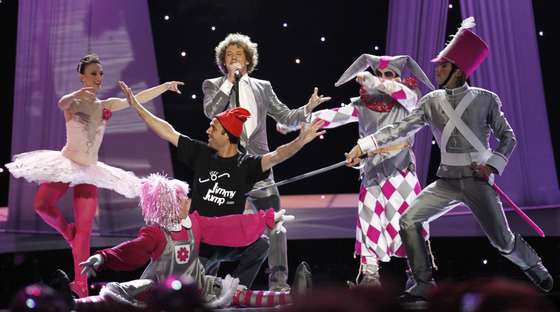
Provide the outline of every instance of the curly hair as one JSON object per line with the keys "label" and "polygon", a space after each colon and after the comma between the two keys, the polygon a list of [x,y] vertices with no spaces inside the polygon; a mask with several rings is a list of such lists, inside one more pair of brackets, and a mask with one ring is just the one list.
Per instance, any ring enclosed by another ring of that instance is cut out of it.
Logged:
{"label": "curly hair", "polygon": [[77,72],[81,74],[84,74],[85,69],[87,65],[92,64],[101,64],[100,58],[97,54],[91,53],[93,54],[88,54],[83,57],[80,61],[80,62],[77,66]]}
{"label": "curly hair", "polygon": [[249,63],[247,66],[247,73],[251,73],[256,67],[258,63],[258,56],[257,43],[252,42],[249,36],[244,35],[239,33],[231,33],[222,41],[216,46],[215,51],[215,59],[216,63],[220,70],[223,74],[227,74],[227,69],[225,65],[225,55],[227,47],[231,45],[236,45],[244,50],[246,58]]}

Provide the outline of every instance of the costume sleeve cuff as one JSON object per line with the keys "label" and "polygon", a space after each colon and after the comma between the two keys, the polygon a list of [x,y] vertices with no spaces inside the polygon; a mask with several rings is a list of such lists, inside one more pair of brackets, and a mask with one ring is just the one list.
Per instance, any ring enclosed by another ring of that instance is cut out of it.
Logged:
{"label": "costume sleeve cuff", "polygon": [[275,212],[273,208],[270,208],[266,210],[265,215],[265,223],[268,229],[272,229],[273,228],[275,224],[274,215]]}
{"label": "costume sleeve cuff", "polygon": [[372,134],[363,138],[359,139],[357,143],[360,147],[363,153],[364,153],[377,149],[378,146],[376,141]]}
{"label": "costume sleeve cuff", "polygon": [[308,111],[308,109],[307,105],[304,105],[303,107],[303,111],[304,121],[308,123],[312,121],[312,110]]}
{"label": "costume sleeve cuff", "polygon": [[106,267],[107,261],[107,255],[105,251],[106,250],[100,250],[95,253],[101,256],[103,260],[102,259],[102,263],[94,270],[98,272],[104,270],[108,267]]}
{"label": "costume sleeve cuff", "polygon": [[233,86],[233,82],[232,84],[229,80],[225,79],[225,80],[222,84],[220,88],[220,90],[226,94],[227,95],[229,95]]}
{"label": "costume sleeve cuff", "polygon": [[495,152],[493,152],[492,156],[487,160],[486,164],[491,166],[497,170],[499,175],[501,175],[507,164],[507,158],[503,155],[499,153]]}

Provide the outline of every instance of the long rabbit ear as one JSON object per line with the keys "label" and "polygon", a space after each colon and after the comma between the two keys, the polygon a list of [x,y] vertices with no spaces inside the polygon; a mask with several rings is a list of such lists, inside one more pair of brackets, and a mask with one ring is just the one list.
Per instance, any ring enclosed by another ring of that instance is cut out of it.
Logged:
{"label": "long rabbit ear", "polygon": [[409,67],[414,76],[416,77],[432,90],[436,89],[435,88],[429,79],[421,68],[413,58],[409,56],[407,56],[407,64]]}
{"label": "long rabbit ear", "polygon": [[342,75],[339,79],[335,84],[336,88],[337,87],[347,82],[355,77],[359,73],[365,70],[369,67],[376,68],[378,65],[380,57],[369,54],[363,54],[358,57]]}

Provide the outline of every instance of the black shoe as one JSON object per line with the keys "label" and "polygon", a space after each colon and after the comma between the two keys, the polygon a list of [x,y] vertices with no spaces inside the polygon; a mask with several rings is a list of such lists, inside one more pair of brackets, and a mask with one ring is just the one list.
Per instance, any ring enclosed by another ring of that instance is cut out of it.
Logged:
{"label": "black shoe", "polygon": [[399,301],[402,303],[407,303],[418,302],[422,302],[420,301],[426,302],[426,298],[420,296],[416,296],[411,294],[407,292],[405,292],[399,296]]}
{"label": "black shoe", "polygon": [[43,282],[48,286],[55,290],[62,296],[69,307],[74,307],[74,297],[69,285],[70,284],[70,280],[67,274],[61,269],[58,269],[50,275],[49,274],[48,278]]}
{"label": "black shoe", "polygon": [[538,287],[545,292],[549,292],[553,287],[554,282],[552,277],[542,263],[543,262],[538,262],[537,264],[526,270],[524,272],[529,279]]}
{"label": "black shoe", "polygon": [[296,269],[294,279],[292,286],[293,293],[298,294],[304,294],[312,288],[312,275],[310,266],[303,260]]}
{"label": "black shoe", "polygon": [[408,310],[423,310],[427,309],[428,305],[428,303],[424,297],[416,296],[406,292],[405,292],[400,296],[399,297],[399,301],[404,308]]}
{"label": "black shoe", "polygon": [[290,292],[291,288],[287,283],[288,275],[286,267],[282,266],[277,266],[270,269],[269,274],[268,283],[269,281],[269,291],[282,292]]}

